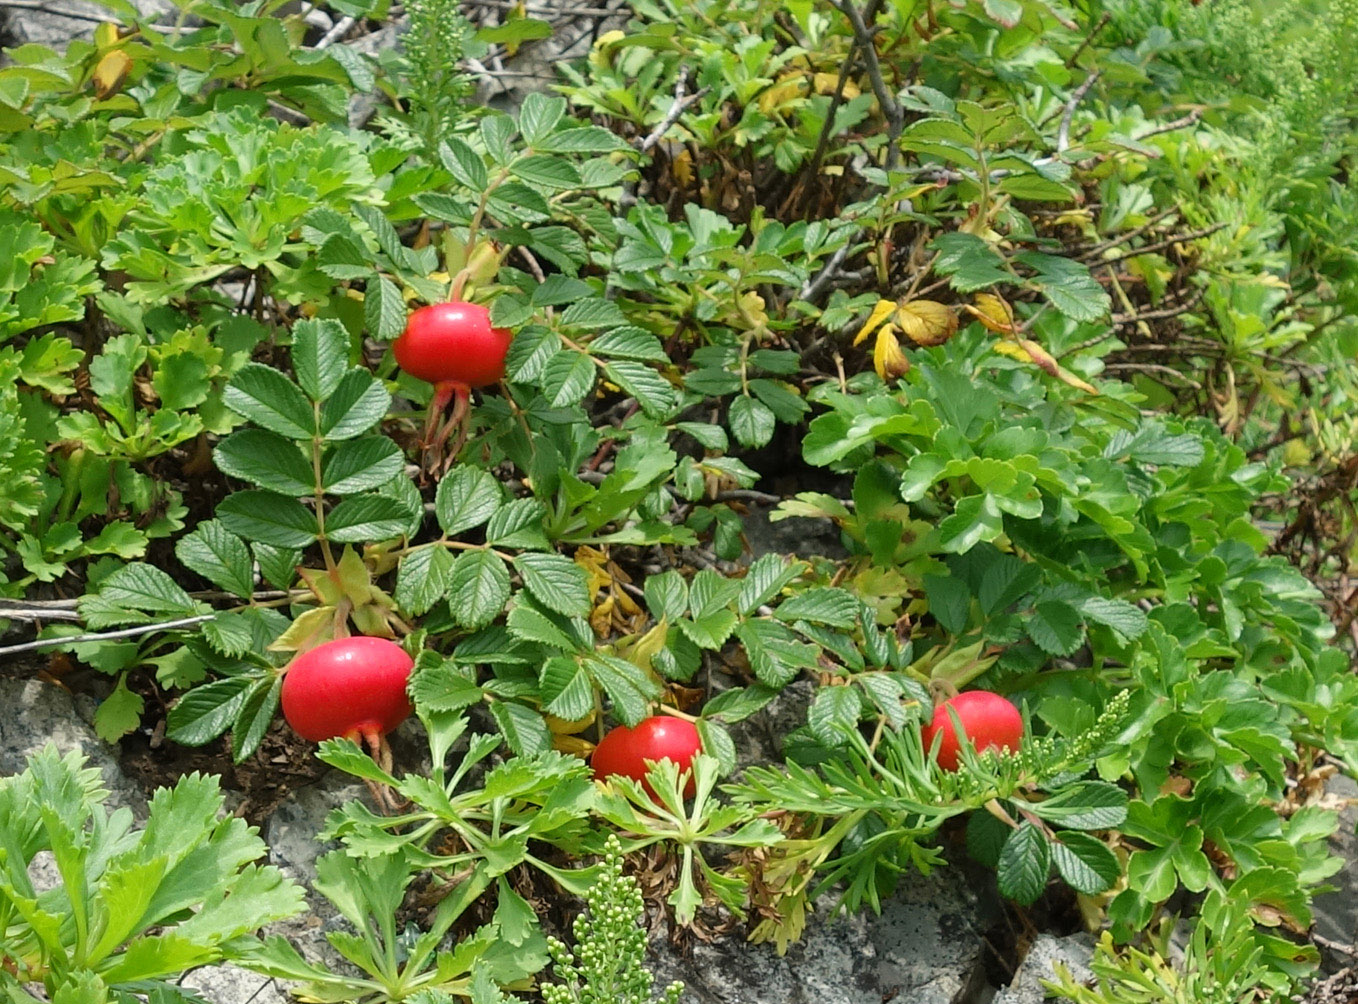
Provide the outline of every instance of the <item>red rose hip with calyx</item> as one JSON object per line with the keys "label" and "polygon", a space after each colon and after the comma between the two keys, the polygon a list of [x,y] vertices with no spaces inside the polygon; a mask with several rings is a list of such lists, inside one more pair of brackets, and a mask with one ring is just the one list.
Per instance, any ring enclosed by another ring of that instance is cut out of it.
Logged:
{"label": "red rose hip with calyx", "polygon": [[[959,752],[961,744],[965,742],[979,752],[989,748],[998,748],[1016,752],[1020,747],[1023,735],[1023,719],[1016,707],[1002,696],[986,691],[971,691],[962,693],[936,706],[932,721],[922,729],[923,744],[926,752],[930,749],[936,736],[941,735],[936,761],[946,770],[957,770],[960,761]],[[963,734],[959,738],[949,708],[955,712]]]}
{"label": "red rose hip with calyx", "polygon": [[[618,726],[605,735],[593,752],[591,762],[595,778],[601,780],[618,774],[641,782],[649,794],[655,794],[646,780],[647,773],[646,760],[658,761],[669,758],[683,771],[690,769],[693,757],[701,751],[701,742],[695,725],[690,721],[666,715],[659,715],[642,720],[635,728]],[[696,787],[694,778],[690,775],[684,791],[685,796],[692,796]]]}
{"label": "red rose hip with calyx", "polygon": [[408,717],[412,709],[405,689],[414,661],[397,643],[381,638],[360,636],[334,640],[313,648],[294,659],[284,675],[280,698],[284,716],[297,735],[314,742],[341,736],[366,743],[375,754],[386,746],[384,737]]}
{"label": "red rose hip with calyx", "polygon": [[504,362],[512,336],[510,330],[492,327],[488,309],[478,304],[454,301],[421,307],[411,314],[404,331],[393,344],[393,353],[402,369],[413,376],[437,385],[448,384],[465,389],[480,387],[496,383],[504,377]]}

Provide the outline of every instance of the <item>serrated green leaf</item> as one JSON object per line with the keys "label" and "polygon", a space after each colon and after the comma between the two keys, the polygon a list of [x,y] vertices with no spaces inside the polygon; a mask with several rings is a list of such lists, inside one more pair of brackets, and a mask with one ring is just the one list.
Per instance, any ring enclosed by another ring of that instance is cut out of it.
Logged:
{"label": "serrated green leaf", "polygon": [[266,429],[291,439],[309,440],[314,433],[315,421],[312,407],[302,389],[278,371],[258,363],[248,363],[235,374],[227,385],[224,395],[224,403],[243,417]]}
{"label": "serrated green leaf", "polygon": [[347,367],[349,337],[342,324],[334,318],[320,319],[304,319],[296,323],[292,330],[293,342],[291,357],[297,382],[314,403],[323,401],[335,390]]}
{"label": "serrated green leaf", "polygon": [[421,667],[413,676],[409,686],[410,695],[417,708],[423,711],[444,712],[456,712],[480,702],[484,696],[482,690],[474,681],[456,670],[454,663],[450,660],[445,660],[436,665]]}
{"label": "serrated green leaf", "polygon": [[337,441],[355,437],[369,430],[385,416],[391,404],[391,395],[366,369],[354,368],[345,373],[332,394],[321,406],[320,432],[327,441]]}
{"label": "serrated green leaf", "polygon": [[819,689],[808,711],[808,724],[812,732],[823,745],[833,747],[843,745],[845,731],[855,729],[862,713],[862,702],[858,692],[853,688],[845,686],[828,686]]}
{"label": "serrated green leaf", "polygon": [[636,399],[641,408],[649,417],[663,418],[675,405],[675,391],[671,384],[652,368],[640,362],[629,360],[612,360],[605,365],[605,376]]}
{"label": "serrated green leaf", "polygon": [[316,491],[311,461],[300,450],[296,441],[264,429],[243,429],[223,439],[214,452],[214,462],[223,473],[268,490],[293,497],[313,495]]}
{"label": "serrated green leaf", "polygon": [[447,473],[439,483],[435,498],[435,512],[439,523],[445,533],[454,536],[480,525],[491,518],[503,503],[503,493],[495,479],[486,470],[468,465],[459,465]]}
{"label": "serrated green leaf", "polygon": [[850,629],[856,624],[858,612],[858,600],[846,590],[835,587],[817,587],[793,596],[775,608],[775,615],[782,621],[804,620],[839,628]]}
{"label": "serrated green leaf", "polygon": [[114,743],[138,727],[145,702],[141,696],[129,690],[126,685],[126,674],[121,674],[113,691],[99,705],[95,713],[93,724],[96,732],[105,742]]}
{"label": "serrated green leaf", "polygon": [[772,410],[761,401],[747,396],[737,396],[729,405],[728,422],[738,442],[747,447],[756,448],[765,446],[772,438],[776,425],[776,419]]}
{"label": "serrated green leaf", "polygon": [[502,560],[491,552],[483,550],[472,550],[461,553],[454,562],[449,574],[448,597],[449,608],[459,623],[468,628],[478,628],[495,619],[504,609],[509,599],[511,590],[509,574]]}
{"label": "serrated green leaf", "polygon": [[545,722],[539,713],[518,703],[507,701],[495,701],[489,707],[498,728],[513,752],[519,756],[534,756],[551,748],[551,734]]}
{"label": "serrated green leaf", "polygon": [[519,112],[519,128],[524,140],[529,146],[533,146],[553,132],[564,117],[567,105],[566,98],[533,92],[526,96]]}
{"label": "serrated green leaf", "polygon": [[1025,821],[1010,834],[1001,851],[997,871],[999,887],[1002,894],[1024,905],[1032,904],[1044,891],[1050,869],[1049,845],[1044,834],[1030,822]]}
{"label": "serrated green leaf", "polygon": [[452,554],[445,548],[436,544],[413,549],[401,560],[392,597],[399,608],[408,615],[418,617],[424,614],[446,595],[450,587],[451,571],[454,561]]}
{"label": "serrated green leaf", "polygon": [[545,513],[543,505],[535,499],[527,498],[514,500],[498,508],[489,520],[486,530],[487,542],[493,545],[504,547],[546,548],[547,542],[542,526]]}
{"label": "serrated green leaf", "polygon": [[1127,794],[1117,785],[1101,781],[1082,781],[1066,786],[1045,800],[1030,803],[1029,807],[1035,814],[1064,828],[1074,830],[1110,829],[1122,825],[1127,816],[1129,802]]}
{"label": "serrated green leaf", "polygon": [[339,543],[359,543],[380,542],[403,536],[409,519],[409,513],[400,501],[383,495],[368,494],[346,497],[325,515],[326,538]]}
{"label": "serrated green leaf", "polygon": [[529,552],[518,555],[514,561],[515,568],[523,578],[525,588],[543,606],[567,616],[583,616],[589,614],[590,606],[587,580],[583,569],[574,562],[558,554]]}
{"label": "serrated green leaf", "polygon": [[737,604],[739,611],[746,615],[752,614],[757,608],[770,602],[790,583],[801,574],[802,566],[776,554],[766,554],[753,561],[747,569],[738,595]]}
{"label": "serrated green leaf", "polygon": [[373,436],[344,441],[326,451],[322,463],[322,483],[327,494],[348,495],[377,488],[401,473],[404,467],[404,455],[395,443],[384,436]]}
{"label": "serrated green leaf", "polygon": [[1046,601],[1037,603],[1030,616],[1025,619],[1024,626],[1030,638],[1044,651],[1054,655],[1069,655],[1079,648],[1084,638],[1083,622],[1080,613],[1067,603],[1059,601]]}
{"label": "serrated green leaf", "polygon": [[392,341],[402,334],[406,324],[407,314],[405,301],[398,287],[383,274],[373,273],[368,277],[364,300],[364,313],[366,329],[375,340],[385,342]]}
{"label": "serrated green leaf", "polygon": [[198,524],[192,532],[180,538],[175,547],[175,553],[180,562],[218,587],[243,598],[249,598],[253,591],[253,572],[251,555],[243,540],[229,531],[218,520],[207,520]]}
{"label": "serrated green leaf", "polygon": [[1111,888],[1121,877],[1121,867],[1114,852],[1100,840],[1086,833],[1070,831],[1056,832],[1056,840],[1051,846],[1051,856],[1059,874],[1075,890],[1086,895],[1095,895]]}
{"label": "serrated green leaf", "polygon": [[447,136],[441,141],[438,151],[441,161],[458,182],[479,195],[486,189],[489,183],[489,175],[482,155],[478,154],[465,141],[453,136]]}
{"label": "serrated green leaf", "polygon": [[546,363],[538,379],[543,393],[551,407],[562,408],[577,405],[594,386],[596,373],[595,363],[586,354],[570,350],[564,350],[551,357]]}

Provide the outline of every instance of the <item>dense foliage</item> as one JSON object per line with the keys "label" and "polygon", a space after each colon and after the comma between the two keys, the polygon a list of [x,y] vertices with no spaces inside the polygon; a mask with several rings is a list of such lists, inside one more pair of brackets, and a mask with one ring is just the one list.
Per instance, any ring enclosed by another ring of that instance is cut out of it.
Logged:
{"label": "dense foliage", "polygon": [[[1317,586],[1344,600],[1353,529],[1357,202],[1346,184],[1358,98],[1358,3],[1183,0],[632,1],[630,19],[510,115],[477,105],[470,68],[551,32],[521,10],[477,28],[448,0],[406,3],[402,47],[379,54],[315,30],[279,0],[194,0],[171,31],[110,0],[113,22],[61,53],[23,45],[0,72],[0,596],[0,611],[108,678],[96,725],[111,742],[141,726],[151,694],[169,702],[168,738],[252,758],[276,721],[284,671],[296,654],[350,633],[397,639],[416,660],[409,690],[430,754],[417,771],[374,762],[347,737],[324,742],[319,757],[391,794],[395,815],[351,802],[330,817],[316,886],[354,929],[328,936],[363,977],[330,972],[280,938],[248,935],[294,902],[280,888],[250,923],[195,943],[139,933],[167,920],[127,894],[94,896],[108,934],[56,929],[50,901],[127,881],[130,819],[102,823],[96,789],[73,761],[41,757],[0,798],[46,783],[63,791],[41,818],[16,815],[2,835],[0,985],[75,982],[91,998],[225,954],[296,983],[310,1000],[499,1002],[556,962],[555,999],[595,1000],[609,980],[644,998],[651,981],[598,967],[596,935],[637,950],[614,846],[664,855],[675,923],[704,925],[729,914],[784,952],[822,892],[875,909],[910,872],[944,864],[942,835],[964,819],[967,846],[1017,904],[1065,896],[1109,936],[1082,1000],[1254,1000],[1291,989],[1314,966],[1309,900],[1339,865],[1326,848],[1338,820],[1320,800],[1327,763],[1358,774],[1358,686]],[[513,331],[502,382],[458,399],[398,369],[390,347],[417,306],[455,299],[488,305],[490,324]],[[963,750],[958,771],[940,769],[920,735],[937,699],[971,686],[1004,694],[1024,709],[1028,735],[1018,752]],[[646,780],[594,781],[583,758],[605,730],[659,713],[695,720],[704,749],[687,776],[662,761]],[[604,873],[620,900],[572,953],[545,935],[526,890],[580,894]],[[765,516],[835,527],[838,556],[754,554],[746,530]],[[800,716],[775,763],[751,763],[740,723],[773,707]],[[60,893],[31,889],[24,870],[46,835],[69,842]],[[180,928],[202,927],[210,905],[256,875],[226,869]],[[382,27],[388,4],[331,0],[357,33]],[[444,895],[416,929],[401,927],[408,890],[434,884]],[[186,777],[202,834],[214,841],[215,787]],[[1153,974],[1154,996],[1125,996],[1118,974]]]}

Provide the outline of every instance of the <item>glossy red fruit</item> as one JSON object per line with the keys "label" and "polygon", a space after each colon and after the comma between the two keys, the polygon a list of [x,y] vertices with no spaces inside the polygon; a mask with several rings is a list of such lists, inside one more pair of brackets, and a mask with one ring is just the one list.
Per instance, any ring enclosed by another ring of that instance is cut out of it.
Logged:
{"label": "glossy red fruit", "polygon": [[[647,770],[645,761],[668,759],[677,764],[681,770],[688,769],[694,756],[701,751],[701,742],[695,725],[689,721],[665,715],[643,719],[634,729],[619,725],[606,735],[592,753],[591,762],[595,778],[601,780],[618,774],[641,782],[653,797],[655,793],[645,781]],[[696,787],[691,775],[685,789],[685,796],[692,796]]]}
{"label": "glossy red fruit", "polygon": [[410,315],[405,330],[392,345],[395,358],[405,372],[434,384],[453,383],[468,387],[479,387],[496,383],[504,377],[504,360],[513,335],[509,330],[491,327],[488,309],[477,304],[456,301],[435,304],[419,308]]}
{"label": "glossy red fruit", "polygon": [[412,711],[405,689],[413,664],[411,657],[396,643],[380,638],[362,636],[333,640],[303,653],[288,666],[280,692],[283,714],[294,731],[303,738],[315,742],[336,737],[374,739],[393,731]]}
{"label": "glossy red fruit", "polygon": [[979,751],[989,748],[1001,748],[1016,752],[1020,747],[1023,735],[1023,719],[1014,705],[1002,696],[986,691],[971,691],[960,694],[936,706],[932,722],[922,730],[924,747],[928,751],[937,735],[942,734],[936,761],[944,768],[951,771],[958,768],[960,742],[948,709],[954,710],[961,725],[964,739]]}

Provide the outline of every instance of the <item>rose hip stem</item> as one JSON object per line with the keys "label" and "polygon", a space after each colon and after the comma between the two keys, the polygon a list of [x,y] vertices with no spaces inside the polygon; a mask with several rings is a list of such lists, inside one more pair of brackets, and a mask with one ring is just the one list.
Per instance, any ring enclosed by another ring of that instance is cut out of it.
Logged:
{"label": "rose hip stem", "polygon": [[[390,746],[385,736],[372,725],[359,726],[344,737],[366,746],[376,764],[384,773],[391,774],[393,769],[393,758]],[[397,802],[390,787],[369,779],[364,780],[374,798],[381,815],[390,815],[397,807]]]}

